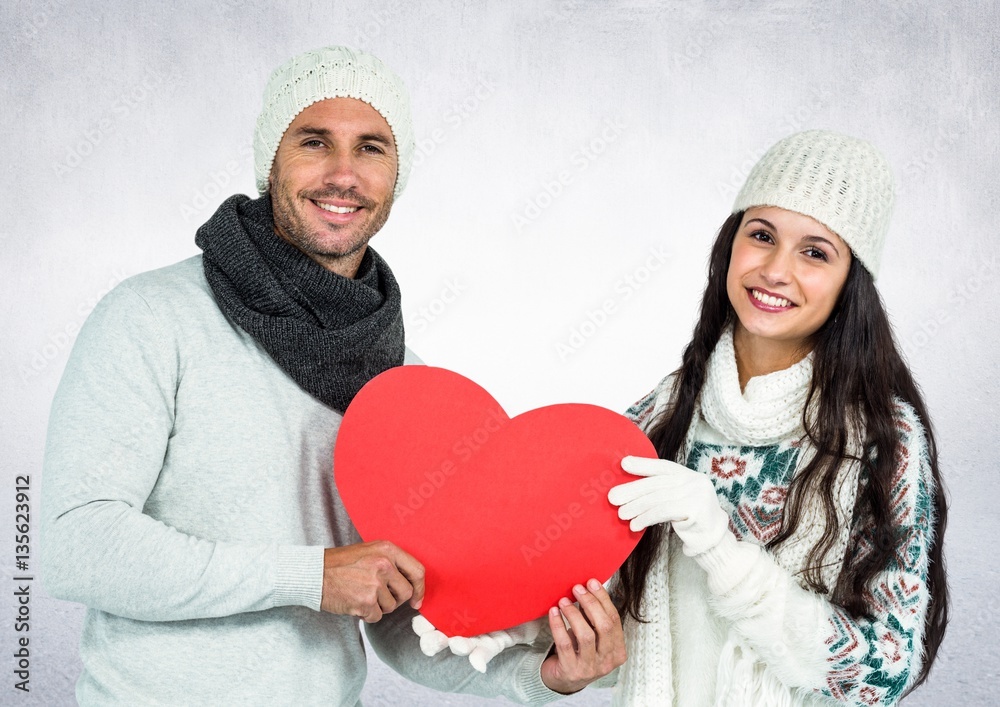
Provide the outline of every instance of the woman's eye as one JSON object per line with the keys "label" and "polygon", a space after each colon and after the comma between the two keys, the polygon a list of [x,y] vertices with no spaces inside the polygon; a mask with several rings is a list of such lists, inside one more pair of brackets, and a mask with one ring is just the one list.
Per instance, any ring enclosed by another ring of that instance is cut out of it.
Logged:
{"label": "woman's eye", "polygon": [[767,243],[773,242],[770,234],[764,231],[755,231],[750,234],[750,236],[752,239]]}
{"label": "woman's eye", "polygon": [[825,252],[817,248],[808,248],[805,252],[806,255],[811,258],[825,261],[829,260]]}

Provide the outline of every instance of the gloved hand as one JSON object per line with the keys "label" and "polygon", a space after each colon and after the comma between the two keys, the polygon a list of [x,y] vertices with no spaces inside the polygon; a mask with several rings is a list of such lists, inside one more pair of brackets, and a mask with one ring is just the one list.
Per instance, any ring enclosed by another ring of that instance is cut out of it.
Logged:
{"label": "gloved hand", "polygon": [[713,483],[707,476],[670,461],[628,456],[620,464],[625,471],[644,478],[615,486],[609,491],[608,498],[613,505],[619,506],[618,517],[630,521],[630,527],[634,532],[659,523],[670,522],[682,543],[685,554],[695,556],[719,545],[729,531],[729,517],[719,504]]}
{"label": "gloved hand", "polygon": [[423,615],[417,614],[412,621],[412,628],[420,638],[421,651],[426,655],[433,656],[448,646],[455,655],[468,656],[471,664],[478,671],[485,674],[487,665],[492,659],[506,648],[519,644],[530,644],[538,637],[543,628],[547,628],[547,621],[545,617],[524,623],[506,630],[497,631],[472,637],[449,637],[435,628]]}

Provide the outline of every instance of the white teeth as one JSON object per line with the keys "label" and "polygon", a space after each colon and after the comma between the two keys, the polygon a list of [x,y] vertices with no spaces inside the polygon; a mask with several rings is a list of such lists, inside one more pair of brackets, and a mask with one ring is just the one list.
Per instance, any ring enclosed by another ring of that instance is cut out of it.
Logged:
{"label": "white teeth", "polygon": [[769,306],[776,307],[786,307],[790,305],[790,303],[787,299],[771,296],[760,292],[753,288],[751,292],[754,298]]}
{"label": "white teeth", "polygon": [[322,209],[330,212],[342,214],[348,213],[352,213],[358,210],[359,207],[343,207],[325,204],[320,202],[314,202]]}

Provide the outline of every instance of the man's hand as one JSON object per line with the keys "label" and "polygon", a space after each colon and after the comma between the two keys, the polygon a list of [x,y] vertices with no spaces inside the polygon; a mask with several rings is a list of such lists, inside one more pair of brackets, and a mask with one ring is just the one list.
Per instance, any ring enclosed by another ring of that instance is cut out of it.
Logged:
{"label": "man's hand", "polygon": [[[549,612],[548,619],[554,642],[555,653],[546,658],[541,667],[542,682],[553,691],[568,694],[579,691],[595,680],[606,675],[624,663],[626,658],[625,641],[620,617],[605,589],[596,579],[590,579],[586,589],[579,584],[573,589],[579,603],[579,608],[566,598],[560,599],[559,608],[553,607]],[[567,631],[564,618],[570,625]]]}
{"label": "man's hand", "polygon": [[333,548],[326,548],[324,558],[324,573],[321,609],[331,613],[356,616],[369,623],[376,622],[408,600],[414,609],[419,609],[424,595],[424,566],[414,558],[389,541],[376,541]]}

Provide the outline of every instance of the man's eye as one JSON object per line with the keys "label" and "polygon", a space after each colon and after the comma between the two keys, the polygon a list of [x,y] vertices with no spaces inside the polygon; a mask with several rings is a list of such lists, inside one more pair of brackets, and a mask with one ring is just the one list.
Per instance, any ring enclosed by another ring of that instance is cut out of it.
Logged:
{"label": "man's eye", "polygon": [[372,154],[384,154],[384,150],[378,146],[373,144],[367,144],[361,147],[362,151]]}
{"label": "man's eye", "polygon": [[317,139],[313,139],[305,142],[303,144],[304,147],[323,147],[323,142]]}

